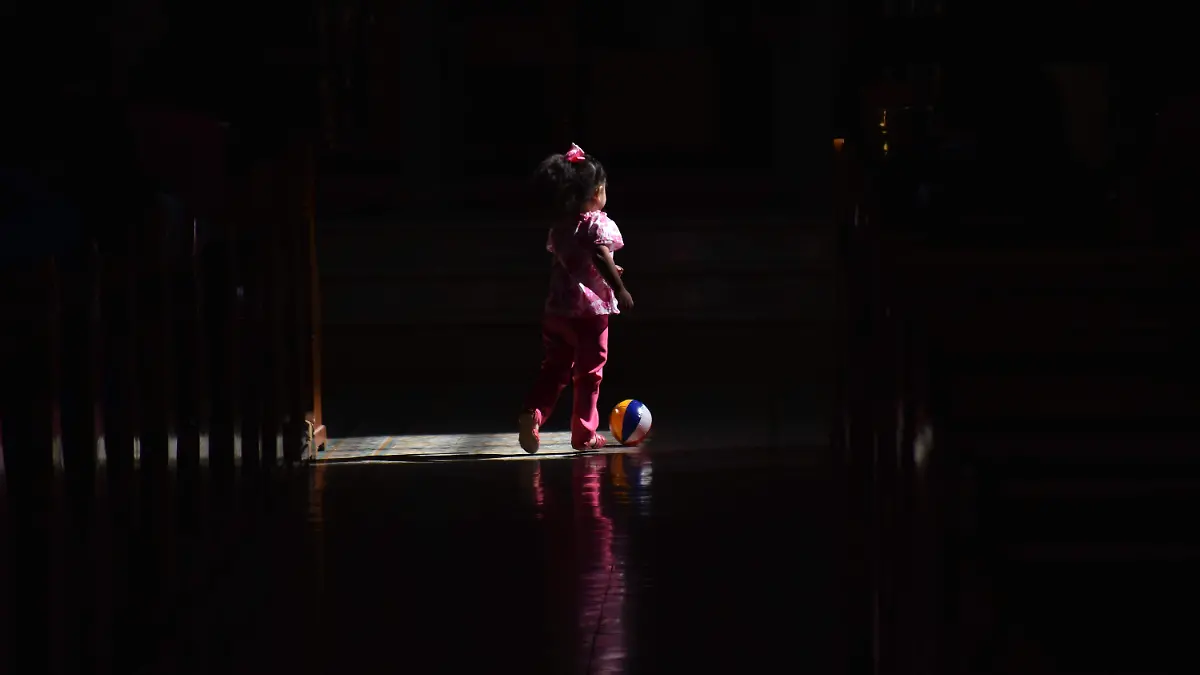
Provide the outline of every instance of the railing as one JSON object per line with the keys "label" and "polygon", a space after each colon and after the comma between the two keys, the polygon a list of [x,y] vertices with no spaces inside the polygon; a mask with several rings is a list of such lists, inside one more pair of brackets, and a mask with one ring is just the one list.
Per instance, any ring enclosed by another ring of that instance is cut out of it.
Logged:
{"label": "railing", "polygon": [[[920,236],[902,223],[881,221],[866,168],[851,161],[852,144],[835,152],[845,192],[838,197],[842,241],[842,413],[834,439],[841,449],[848,496],[848,597],[852,598],[848,653],[872,655],[858,666],[879,673],[1040,672],[1056,659],[1061,667],[1135,669],[1136,658],[1166,663],[1169,646],[1151,647],[1147,630],[1124,617],[1146,615],[1148,606],[1120,588],[1053,604],[1044,593],[1071,580],[1064,567],[1099,576],[1117,565],[1155,577],[1155,588],[1195,595],[1179,566],[1200,556],[1200,547],[1175,505],[1200,482],[1191,451],[1197,436],[1186,421],[1195,412],[1191,381],[1182,368],[1190,334],[1184,310],[1197,282],[1188,247],[1143,244],[1135,248],[1111,240],[1086,246],[1056,232],[1008,233],[1024,246],[1003,246],[1005,237],[976,231],[970,237]],[[1055,604],[1061,622],[1089,621],[1089,631],[1105,631],[1114,638],[1074,646],[1036,613]]]}
{"label": "railing", "polygon": [[[1138,576],[1160,568],[1157,584],[1174,577],[1155,560],[1195,560],[1199,548],[1174,503],[1200,480],[1191,452],[1196,436],[1187,421],[1193,414],[1190,380],[1182,370],[1186,320],[1181,312],[1195,276],[1185,251],[1117,249],[1067,252],[941,250],[896,245],[889,254],[891,286],[908,299],[904,311],[911,325],[921,326],[938,441],[931,462],[945,490],[937,494],[943,513],[954,515],[937,524],[942,583],[957,589],[943,625],[956,634],[941,647],[957,668],[983,668],[982,662],[1010,672],[1040,672],[1052,653],[1061,667],[1086,670],[1104,661],[1113,673],[1142,668],[1150,661],[1165,663],[1171,648],[1163,646],[1151,658],[1130,617],[1145,614],[1149,606],[1120,599],[1121,589],[1068,603],[1044,593],[1070,582],[1060,569],[1069,565],[1082,579],[1118,564]],[[1045,623],[1043,612],[1051,612],[1074,624],[1085,622],[1113,638],[1075,646]],[[1175,579],[1179,594],[1190,592]]]}
{"label": "railing", "polygon": [[210,222],[180,206],[161,202],[141,220],[116,227],[103,240],[83,240],[44,256],[20,259],[3,269],[0,291],[2,393],[0,400],[2,545],[13,567],[0,566],[15,595],[0,598],[0,628],[12,628],[0,642],[6,672],[133,672],[150,662],[178,616],[186,613],[187,596],[211,578],[237,541],[257,498],[290,474],[289,466],[315,453],[324,440],[320,400],[319,321],[313,227],[313,157],[302,145],[255,163],[246,174],[227,176],[228,208]]}

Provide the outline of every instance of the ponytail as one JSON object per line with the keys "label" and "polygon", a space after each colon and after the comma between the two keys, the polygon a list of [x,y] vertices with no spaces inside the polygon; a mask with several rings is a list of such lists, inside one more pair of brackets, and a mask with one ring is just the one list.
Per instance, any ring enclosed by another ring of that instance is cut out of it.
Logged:
{"label": "ponytail", "polygon": [[599,187],[607,183],[607,175],[601,163],[593,157],[584,154],[576,145],[568,153],[551,155],[541,162],[534,174],[534,185],[538,200],[547,209],[547,214],[553,217],[577,215]]}

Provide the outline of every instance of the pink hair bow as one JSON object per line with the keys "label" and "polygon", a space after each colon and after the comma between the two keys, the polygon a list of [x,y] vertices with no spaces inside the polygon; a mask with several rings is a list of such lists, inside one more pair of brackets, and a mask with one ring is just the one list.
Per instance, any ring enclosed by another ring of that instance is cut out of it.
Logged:
{"label": "pink hair bow", "polygon": [[576,163],[584,161],[586,156],[583,150],[577,145],[573,143],[571,148],[565,155],[566,160],[570,163]]}

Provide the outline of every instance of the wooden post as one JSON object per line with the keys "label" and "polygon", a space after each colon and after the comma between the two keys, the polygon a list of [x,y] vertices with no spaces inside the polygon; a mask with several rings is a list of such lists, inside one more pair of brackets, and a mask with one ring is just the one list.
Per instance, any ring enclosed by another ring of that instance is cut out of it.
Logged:
{"label": "wooden post", "polygon": [[307,153],[304,186],[305,224],[307,231],[307,279],[309,305],[307,330],[310,340],[309,351],[311,362],[310,382],[312,407],[305,416],[309,431],[309,459],[315,459],[319,451],[323,450],[327,441],[327,431],[323,421],[321,387],[321,340],[322,320],[320,298],[319,271],[317,260],[316,221],[315,158],[310,148]]}

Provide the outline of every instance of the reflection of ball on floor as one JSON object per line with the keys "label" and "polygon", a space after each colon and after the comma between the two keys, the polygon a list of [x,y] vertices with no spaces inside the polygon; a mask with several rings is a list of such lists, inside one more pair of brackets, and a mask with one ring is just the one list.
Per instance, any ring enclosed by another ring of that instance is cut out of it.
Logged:
{"label": "reflection of ball on floor", "polygon": [[644,440],[651,429],[652,417],[648,408],[639,401],[630,399],[619,403],[613,410],[610,416],[610,430],[617,442],[627,446],[636,446]]}

